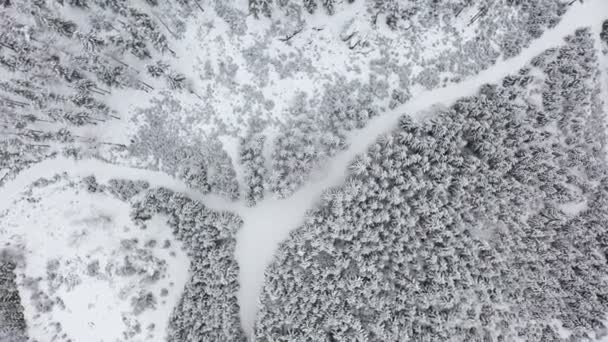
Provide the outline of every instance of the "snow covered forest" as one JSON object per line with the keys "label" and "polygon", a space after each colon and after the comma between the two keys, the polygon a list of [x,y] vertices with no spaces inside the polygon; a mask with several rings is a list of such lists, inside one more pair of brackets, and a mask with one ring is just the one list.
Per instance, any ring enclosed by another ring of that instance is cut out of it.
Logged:
{"label": "snow covered forest", "polygon": [[179,341],[341,342],[434,341],[608,341],[608,35],[608,0],[145,0],[0,0],[0,342]]}

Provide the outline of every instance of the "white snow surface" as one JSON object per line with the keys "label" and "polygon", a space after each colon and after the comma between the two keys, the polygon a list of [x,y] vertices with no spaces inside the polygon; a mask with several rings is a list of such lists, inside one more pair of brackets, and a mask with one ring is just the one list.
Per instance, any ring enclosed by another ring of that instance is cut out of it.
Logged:
{"label": "white snow surface", "polygon": [[[361,153],[381,135],[393,129],[402,115],[409,115],[418,119],[423,118],[425,109],[431,108],[435,105],[449,106],[459,98],[475,94],[481,85],[496,82],[523,67],[534,57],[548,48],[558,46],[563,43],[563,38],[583,26],[592,26],[596,33],[608,9],[608,0],[590,0],[580,4],[575,4],[564,16],[558,25],[548,31],[516,57],[498,62],[487,70],[460,83],[429,91],[419,90],[413,92],[412,100],[394,110],[382,114],[371,120],[365,128],[353,132],[350,137],[348,150],[333,158],[310,183],[287,199],[280,200],[268,197],[252,209],[239,202],[231,202],[216,196],[204,195],[190,189],[186,185],[163,173],[110,164],[94,159],[76,161],[61,157],[44,161],[21,173],[0,190],[0,213],[8,209],[9,215],[16,211],[14,201],[19,199],[22,191],[38,178],[64,172],[76,177],[95,175],[101,184],[111,178],[122,178],[148,181],[153,186],[163,186],[185,194],[203,203],[212,209],[233,211],[240,215],[245,222],[237,237],[236,256],[240,269],[240,284],[239,301],[243,327],[248,334],[252,333],[258,306],[258,297],[264,282],[264,271],[271,261],[280,243],[302,223],[305,213],[319,201],[324,190],[343,183],[349,163],[356,155]],[[81,193],[77,198],[75,194],[47,203],[48,207],[40,212],[32,212],[30,216],[41,216],[51,224],[58,209],[68,210],[74,203],[92,205],[94,201]],[[114,208],[107,208],[117,222],[126,223],[119,204]],[[35,252],[42,258],[41,254],[54,252],[43,248]],[[31,230],[32,226],[18,225],[20,229]],[[79,218],[82,213],[76,213],[72,220]],[[96,208],[102,210],[105,203]]]}
{"label": "white snow surface", "polygon": [[[57,183],[42,187],[34,187],[21,198],[11,203],[2,200],[2,208],[8,210],[1,215],[0,241],[24,255],[24,266],[17,269],[17,279],[30,339],[45,341],[164,341],[170,314],[179,300],[188,277],[189,260],[180,243],[173,238],[171,228],[159,217],[154,217],[143,230],[136,226],[129,217],[130,205],[107,194],[90,193],[71,185],[62,179]],[[155,307],[138,314],[131,305],[132,298],[151,292],[156,300]],[[136,274],[125,274],[120,271],[128,264],[135,266]],[[37,305],[54,302],[50,310],[39,310]],[[56,263],[56,273],[50,274],[48,266],[52,262]],[[98,262],[98,271],[91,273],[88,266]],[[150,240],[158,241],[155,247],[143,247]],[[129,247],[123,243],[135,238],[138,242]],[[170,248],[161,248],[164,241],[170,241]],[[151,279],[156,272],[160,279]],[[163,288],[168,293],[161,295]]]}
{"label": "white snow surface", "polygon": [[[314,206],[326,189],[342,184],[347,174],[348,165],[357,155],[365,152],[368,146],[375,142],[377,138],[395,128],[401,116],[408,115],[419,120],[425,117],[426,110],[435,106],[449,106],[460,98],[474,95],[482,85],[494,83],[526,66],[531,59],[548,49],[563,44],[563,38],[571,34],[580,27],[592,26],[595,32],[601,25],[608,10],[608,0],[595,0],[576,5],[566,13],[558,25],[544,34],[516,57],[498,62],[490,68],[460,83],[428,91],[413,92],[412,100],[393,110],[382,114],[374,118],[362,129],[354,131],[349,138],[349,148],[332,159],[323,169],[324,176],[318,176],[311,182],[285,200],[267,199],[255,207],[242,212],[245,223],[237,238],[237,259],[241,268],[240,279],[240,304],[242,324],[248,333],[253,333],[259,295],[264,282],[264,271],[272,259],[281,241],[302,223],[306,211]],[[585,18],[584,24],[580,19]]]}

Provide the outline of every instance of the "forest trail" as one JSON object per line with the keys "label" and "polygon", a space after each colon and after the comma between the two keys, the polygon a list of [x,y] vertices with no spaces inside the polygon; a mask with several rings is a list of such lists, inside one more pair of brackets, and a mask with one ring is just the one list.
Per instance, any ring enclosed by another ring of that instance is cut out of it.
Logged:
{"label": "forest trail", "polygon": [[147,181],[151,187],[163,187],[186,194],[190,198],[201,201],[210,208],[216,210],[226,210],[238,212],[242,210],[240,204],[236,203],[215,195],[203,194],[190,188],[186,184],[163,172],[148,170],[113,164],[95,158],[79,160],[63,157],[55,157],[40,162],[21,172],[13,179],[0,188],[0,214],[10,206],[27,187],[40,178],[49,178],[57,174],[65,173],[70,176],[77,177],[95,176],[99,183],[106,183],[112,179],[138,180]]}
{"label": "forest trail", "polygon": [[588,0],[582,4],[576,3],[564,16],[558,25],[545,33],[517,56],[507,60],[501,60],[488,69],[459,83],[442,88],[413,94],[412,100],[397,108],[374,118],[362,129],[352,132],[349,138],[349,148],[331,159],[323,169],[325,176],[311,181],[290,197],[281,200],[268,197],[251,209],[240,202],[232,202],[214,195],[206,195],[191,189],[182,182],[164,173],[111,164],[95,159],[75,160],[62,157],[45,160],[20,173],[16,178],[6,183],[0,190],[0,213],[8,208],[21,192],[34,181],[42,177],[51,177],[57,173],[66,173],[73,176],[96,176],[100,183],[115,178],[148,181],[152,187],[166,187],[174,191],[181,192],[215,210],[228,210],[239,214],[245,222],[237,237],[236,256],[240,269],[239,303],[243,328],[250,336],[253,332],[259,297],[264,281],[264,271],[271,262],[279,246],[303,221],[307,211],[316,205],[325,189],[342,184],[346,176],[349,163],[357,155],[364,152],[381,135],[395,128],[400,117],[407,114],[416,119],[423,119],[423,111],[435,105],[449,106],[462,97],[474,95],[482,84],[494,83],[525,66],[534,57],[549,48],[560,45],[565,37],[580,27],[581,17],[596,33],[605,18],[601,15],[608,13],[608,0]]}
{"label": "forest trail", "polygon": [[325,176],[308,183],[291,196],[283,200],[266,199],[253,208],[248,208],[242,213],[245,223],[237,238],[236,253],[240,268],[240,287],[239,300],[243,327],[250,336],[253,332],[259,296],[264,282],[264,271],[271,262],[280,243],[303,222],[306,211],[314,207],[325,190],[343,183],[347,175],[349,163],[359,154],[364,153],[371,144],[381,135],[391,131],[397,126],[400,117],[407,114],[416,119],[423,119],[423,112],[435,105],[450,106],[460,98],[474,95],[482,85],[498,82],[506,76],[526,66],[531,59],[549,48],[561,45],[565,37],[581,27],[581,18],[597,32],[608,11],[608,0],[588,0],[582,4],[576,3],[563,17],[559,24],[546,32],[518,55],[507,60],[502,60],[475,76],[443,88],[413,94],[412,99],[405,104],[371,119],[363,129],[352,132],[348,140],[349,148],[332,158],[324,168]]}

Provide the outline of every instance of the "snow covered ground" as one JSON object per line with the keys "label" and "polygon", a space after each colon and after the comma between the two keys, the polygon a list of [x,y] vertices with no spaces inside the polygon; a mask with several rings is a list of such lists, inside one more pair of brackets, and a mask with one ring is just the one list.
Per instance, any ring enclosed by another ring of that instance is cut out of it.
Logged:
{"label": "snow covered ground", "polygon": [[5,209],[0,227],[0,236],[4,247],[17,252],[23,259],[23,265],[16,270],[30,338],[41,341],[165,341],[165,332],[172,309],[178,301],[188,277],[189,259],[173,236],[172,231],[161,218],[152,220],[144,231],[134,224],[129,216],[131,208],[129,204],[107,194],[88,193],[77,178],[58,177],[48,181],[40,181],[35,185],[24,188],[24,193]]}
{"label": "snow covered ground", "polygon": [[245,223],[237,241],[237,255],[241,268],[241,308],[243,324],[251,332],[255,318],[257,297],[264,282],[264,270],[271,261],[280,242],[302,223],[305,213],[319,201],[323,192],[332,187],[342,184],[348,171],[348,166],[355,156],[364,152],[380,136],[392,130],[402,115],[409,115],[419,120],[427,119],[427,114],[432,113],[433,106],[449,106],[459,98],[475,94],[482,85],[496,83],[506,76],[515,72],[529,63],[531,59],[549,48],[558,46],[563,43],[563,38],[581,27],[580,18],[596,18],[585,23],[596,29],[600,27],[604,18],[600,13],[608,13],[608,1],[590,1],[567,12],[558,26],[548,31],[516,57],[498,62],[492,67],[457,84],[429,91],[421,91],[413,95],[412,100],[371,120],[363,129],[355,131],[349,138],[349,149],[336,156],[325,166],[316,179],[285,200],[267,199],[252,209],[242,212]]}
{"label": "snow covered ground", "polygon": [[[30,337],[45,341],[64,332],[77,341],[118,340],[142,341],[163,339],[162,330],[187,278],[188,260],[164,223],[157,219],[143,232],[130,221],[128,205],[110,196],[88,193],[69,181],[94,174],[101,183],[113,178],[143,180],[184,193],[214,209],[232,211],[241,216],[245,223],[238,235],[236,255],[240,268],[239,300],[243,327],[248,333],[252,332],[265,270],[281,242],[302,223],[307,211],[319,201],[324,191],[343,182],[349,163],[380,136],[393,128],[402,114],[424,119],[434,106],[448,106],[461,97],[473,94],[484,84],[496,82],[524,66],[535,56],[547,49],[561,44],[563,38],[581,26],[591,26],[597,33],[608,10],[608,1],[590,0],[575,6],[566,13],[561,22],[514,58],[502,60],[476,76],[466,78],[461,82],[430,90],[417,87],[411,90],[412,100],[371,120],[363,129],[355,130],[348,138],[349,148],[335,157],[318,172],[310,183],[285,200],[268,197],[253,208],[212,195],[204,195],[165,173],[106,163],[97,159],[74,160],[62,157],[46,160],[23,172],[0,188],[0,236],[4,245],[24,251],[25,263],[19,274],[19,284],[26,310]],[[357,5],[341,13],[328,24],[324,14],[318,14],[309,21],[309,28],[288,44],[280,41],[265,42],[269,56],[258,56],[247,61],[238,50],[256,43],[251,37],[232,37],[225,21],[218,20],[215,10],[207,11],[196,30],[186,32],[186,41],[201,40],[196,46],[177,46],[182,73],[196,71],[195,88],[207,91],[211,103],[202,105],[178,95],[184,115],[169,116],[176,128],[189,126],[188,137],[215,135],[221,126],[223,134],[247,131],[250,117],[268,123],[282,122],[291,100],[299,91],[307,91],[311,97],[320,96],[322,89],[319,85],[337,79],[331,70],[347,70],[347,78],[367,80],[370,56],[359,60],[347,46],[336,41],[348,18],[365,9]],[[297,73],[292,77],[282,78],[276,69],[263,75],[254,75],[256,58],[272,60],[285,59],[296,64],[313,39],[315,43],[308,53],[326,64],[308,65],[303,62],[297,68],[312,68],[312,73]],[[117,270],[124,266],[125,257],[164,261],[163,278],[152,283],[146,281],[147,273],[130,276],[115,276]],[[96,135],[103,140],[125,143],[138,127],[147,125],[144,111],[133,117],[133,121],[102,130],[98,128],[84,135]],[[157,309],[138,315],[128,299],[138,295],[139,291],[152,292],[157,298]],[[127,101],[123,98],[112,99],[126,112],[133,112],[149,99],[133,97]],[[31,187],[32,183],[41,178],[64,172],[68,175],[46,186]],[[347,27],[368,39],[368,22],[349,22]],[[268,20],[249,26],[261,31],[249,33],[263,35],[275,28]],[[144,247],[150,239],[171,241],[172,249]],[[219,86],[205,76],[207,66],[220,78],[225,72],[226,82]],[[53,303],[50,311],[42,312],[35,306],[42,302]],[[89,267],[94,260],[99,260],[99,272],[91,273]],[[137,320],[142,331],[127,339],[124,334],[136,331]],[[50,270],[60,270],[61,280],[49,275]],[[248,84],[259,86],[262,92],[252,91]],[[196,111],[212,114],[208,116],[193,116]],[[161,297],[162,288],[169,289],[168,296]],[[134,238],[139,239],[136,244],[122,243]],[[232,140],[233,163],[236,149]],[[212,43],[223,48],[207,48]],[[231,88],[236,79],[239,87]],[[281,26],[280,33],[290,28]]]}

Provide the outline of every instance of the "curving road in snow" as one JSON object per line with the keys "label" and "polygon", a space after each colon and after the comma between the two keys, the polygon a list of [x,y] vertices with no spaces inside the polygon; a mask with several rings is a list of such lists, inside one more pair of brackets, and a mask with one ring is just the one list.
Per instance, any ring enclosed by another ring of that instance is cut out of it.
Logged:
{"label": "curving road in snow", "polygon": [[175,191],[184,193],[193,199],[202,201],[209,207],[216,210],[224,210],[239,211],[241,207],[238,203],[231,202],[219,196],[203,194],[190,188],[184,183],[163,172],[153,171],[108,163],[98,159],[90,159],[76,160],[64,157],[57,157],[51,159],[47,159],[21,172],[12,180],[6,183],[0,190],[0,213],[10,206],[14,200],[18,198],[21,192],[38,179],[51,177],[57,174],[65,173],[74,177],[83,177],[94,175],[100,183],[106,183],[111,179],[141,180],[149,182],[151,187],[165,187]]}
{"label": "curving road in snow", "polygon": [[183,193],[215,210],[228,210],[238,213],[245,222],[237,237],[236,257],[240,267],[240,289],[239,296],[242,324],[248,335],[253,332],[258,303],[258,296],[264,283],[264,271],[271,261],[280,243],[288,237],[289,233],[302,223],[306,211],[315,205],[325,189],[342,184],[346,176],[348,164],[356,155],[364,152],[380,135],[390,131],[396,126],[401,115],[408,114],[418,119],[424,117],[423,111],[436,104],[449,106],[461,97],[474,95],[482,84],[496,83],[509,74],[515,72],[526,65],[532,58],[549,48],[561,45],[564,37],[572,33],[579,27],[592,26],[594,32],[598,32],[602,22],[608,15],[608,0],[589,0],[582,4],[576,3],[565,15],[556,27],[548,31],[516,57],[498,62],[490,68],[457,84],[429,91],[422,91],[414,95],[412,100],[397,108],[373,119],[362,129],[351,133],[349,149],[333,158],[323,169],[324,175],[308,184],[289,198],[280,200],[269,197],[251,209],[241,202],[231,202],[217,196],[205,195],[191,189],[183,183],[164,173],[116,165],[93,159],[76,161],[62,157],[46,160],[24,171],[0,189],[0,212],[5,211],[27,186],[41,177],[49,177],[56,173],[65,173],[75,176],[95,175],[101,182],[116,178],[148,181],[153,186],[162,186]]}

